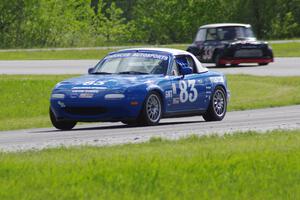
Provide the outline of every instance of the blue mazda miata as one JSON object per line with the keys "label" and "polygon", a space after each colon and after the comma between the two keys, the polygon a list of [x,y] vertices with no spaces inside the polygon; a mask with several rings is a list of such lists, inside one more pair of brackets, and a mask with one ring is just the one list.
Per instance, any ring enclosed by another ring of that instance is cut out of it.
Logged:
{"label": "blue mazda miata", "polygon": [[115,122],[120,121],[128,125],[154,125],[158,124],[161,118],[185,116],[198,115],[202,116],[206,121],[218,121],[223,119],[226,113],[227,105],[230,94],[227,85],[226,79],[224,75],[218,72],[210,71],[206,68],[202,66],[195,56],[188,52],[174,49],[156,48],[137,48],[117,51],[109,54],[105,57],[93,68],[89,69],[88,74],[78,77],[69,79],[61,82],[56,85],[52,92],[50,102],[50,118],[53,125],[56,129],[67,130],[71,129],[79,122]]}

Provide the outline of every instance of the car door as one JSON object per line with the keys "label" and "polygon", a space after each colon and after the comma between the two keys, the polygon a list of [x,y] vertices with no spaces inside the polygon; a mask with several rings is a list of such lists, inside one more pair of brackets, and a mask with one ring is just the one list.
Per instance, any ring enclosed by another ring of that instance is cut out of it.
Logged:
{"label": "car door", "polygon": [[[171,81],[172,95],[171,102],[170,102],[168,110],[174,112],[189,111],[198,110],[204,108],[205,92],[206,88],[205,86],[204,77],[198,74],[193,58],[189,55],[183,55],[175,57],[173,64],[173,73],[170,77]],[[192,74],[184,75],[180,74],[179,65],[183,63],[190,67],[194,69]]]}

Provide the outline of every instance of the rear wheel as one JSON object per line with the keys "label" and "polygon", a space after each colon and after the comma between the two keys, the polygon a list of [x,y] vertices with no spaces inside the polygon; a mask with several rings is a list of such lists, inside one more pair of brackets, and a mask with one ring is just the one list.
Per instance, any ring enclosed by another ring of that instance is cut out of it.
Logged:
{"label": "rear wheel", "polygon": [[224,117],[226,113],[227,107],[227,101],[226,94],[223,88],[218,86],[215,90],[212,96],[209,107],[205,114],[204,113],[203,117],[205,120],[206,121],[221,121]]}
{"label": "rear wheel", "polygon": [[63,130],[70,130],[78,123],[75,121],[58,121],[55,116],[53,112],[50,107],[49,111],[50,119],[52,123],[53,126],[58,129]]}
{"label": "rear wheel", "polygon": [[231,67],[237,67],[239,65],[237,64],[231,64]]}
{"label": "rear wheel", "polygon": [[139,119],[140,124],[145,125],[154,125],[158,124],[161,118],[162,114],[162,102],[160,96],[157,92],[151,92],[147,97],[144,103],[142,112]]}

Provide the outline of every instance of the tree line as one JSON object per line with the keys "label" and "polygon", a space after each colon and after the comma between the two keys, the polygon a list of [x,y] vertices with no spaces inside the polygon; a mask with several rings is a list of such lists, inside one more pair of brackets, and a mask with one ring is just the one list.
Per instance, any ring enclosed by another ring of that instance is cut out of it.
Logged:
{"label": "tree line", "polygon": [[87,46],[99,46],[111,44],[142,43],[158,44],[173,43],[191,43],[199,26],[211,23],[232,22],[252,24],[257,37],[264,39],[282,39],[300,37],[300,0],[188,0],[184,1],[176,0],[95,0],[1,0],[0,7],[0,48],[58,47]]}

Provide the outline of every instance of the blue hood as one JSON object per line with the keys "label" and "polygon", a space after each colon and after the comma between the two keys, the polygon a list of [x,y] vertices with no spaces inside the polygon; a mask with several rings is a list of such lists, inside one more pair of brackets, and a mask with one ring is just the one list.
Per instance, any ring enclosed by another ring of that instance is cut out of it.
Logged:
{"label": "blue hood", "polygon": [[153,83],[157,81],[162,78],[163,78],[163,75],[122,75],[115,74],[111,75],[86,75],[69,79],[63,81],[57,84],[55,89],[70,89],[74,87],[82,87],[91,86],[104,87],[107,89],[125,89],[129,87],[138,85],[142,84]]}

